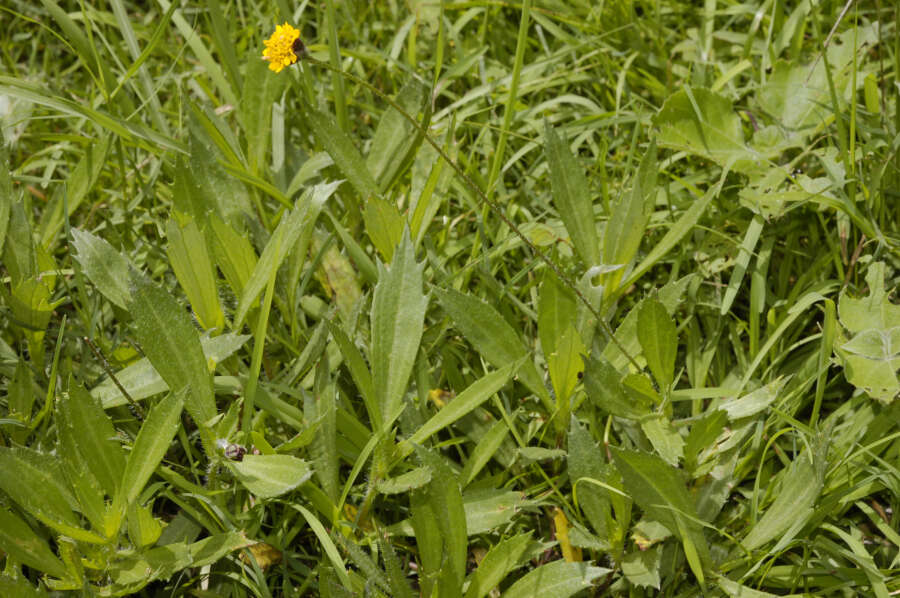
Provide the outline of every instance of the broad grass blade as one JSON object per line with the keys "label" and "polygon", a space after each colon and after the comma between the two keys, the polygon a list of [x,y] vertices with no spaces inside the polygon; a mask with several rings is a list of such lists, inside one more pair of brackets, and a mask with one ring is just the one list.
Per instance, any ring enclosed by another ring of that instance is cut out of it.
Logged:
{"label": "broad grass blade", "polygon": [[116,439],[116,432],[111,421],[97,400],[80,385],[74,382],[70,384],[68,399],[60,399],[57,403],[62,420],[58,423],[70,428],[79,453],[108,496],[115,496],[120,485],[126,464],[125,454],[120,444]]}

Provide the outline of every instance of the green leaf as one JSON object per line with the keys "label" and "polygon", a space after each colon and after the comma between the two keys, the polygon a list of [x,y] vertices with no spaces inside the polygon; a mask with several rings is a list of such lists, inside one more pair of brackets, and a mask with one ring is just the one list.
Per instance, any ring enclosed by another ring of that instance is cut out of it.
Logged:
{"label": "green leaf", "polygon": [[[9,510],[5,508],[0,510],[0,548],[17,561],[46,574],[61,578],[68,578],[68,572],[66,567],[48,546],[45,540],[38,535],[23,521]],[[21,595],[17,593],[8,596]]]}
{"label": "green leaf", "polygon": [[762,412],[778,398],[782,389],[791,378],[787,377],[780,377],[774,381],[736,399],[724,401],[719,404],[718,408],[726,413],[729,419],[733,421],[754,415]]}
{"label": "green leaf", "polygon": [[228,465],[234,472],[239,481],[252,493],[260,498],[272,498],[290,491],[309,479],[312,475],[312,471],[307,462],[292,456],[276,454],[277,455],[245,455],[242,461],[237,462],[228,461]]}
{"label": "green leaf", "polygon": [[217,292],[216,277],[203,235],[195,222],[189,216],[187,222],[182,224],[170,218],[166,227],[168,244],[166,251],[172,268],[192,307],[203,329],[215,329],[220,332],[224,329],[224,316]]}
{"label": "green leaf", "polygon": [[71,232],[73,244],[78,253],[75,257],[87,277],[107,299],[122,309],[126,309],[131,298],[128,283],[129,261],[111,246],[107,241],[88,232],[72,227]]}
{"label": "green leaf", "polygon": [[305,519],[321,544],[323,549],[334,567],[337,575],[345,589],[350,590],[352,586],[343,561],[336,547],[330,537],[327,531],[315,515],[301,505],[297,504],[290,505],[302,514]]}
{"label": "green leaf", "polygon": [[716,575],[716,581],[721,589],[731,598],[775,598],[780,595],[757,590],[733,581],[721,575]]}
{"label": "green leaf", "polygon": [[[73,214],[83,201],[96,182],[106,162],[110,146],[111,135],[103,135],[98,139],[94,140],[86,146],[82,158],[74,168],[68,178],[65,190],[65,203],[63,193],[55,195],[46,210],[42,213],[39,235],[41,244],[45,247],[50,247],[62,227],[67,216]],[[2,249],[2,241],[0,241],[0,249]],[[63,214],[67,210],[69,214]]]}
{"label": "green leaf", "polygon": [[[162,150],[185,152],[183,145],[149,127],[113,116],[108,113],[90,108],[86,103],[72,100],[56,95],[47,89],[35,84],[16,77],[0,76],[0,92],[22,100],[46,107],[61,113],[78,118],[85,118],[97,126],[107,129],[127,142],[134,143],[155,152]],[[118,79],[110,72],[106,81],[115,81]],[[127,97],[127,94],[118,94],[118,98]],[[50,0],[42,0],[48,4]],[[166,0],[159,0],[168,4]]]}
{"label": "green leaf", "polygon": [[684,440],[677,430],[673,427],[672,423],[661,414],[641,419],[641,428],[647,436],[657,453],[670,465],[677,467],[683,455]]}
{"label": "green leaf", "polygon": [[242,235],[216,215],[214,213],[210,218],[210,228],[208,233],[212,240],[213,253],[218,266],[235,295],[240,297],[250,279],[258,260],[255,250],[246,235]]}
{"label": "green leaf", "polygon": [[141,427],[125,466],[121,481],[122,497],[126,505],[132,505],[164,457],[181,423],[180,417],[184,403],[184,396],[191,391],[187,387],[177,392],[172,392],[152,409]]}
{"label": "green leaf", "polygon": [[562,458],[567,456],[567,451],[560,449],[553,449],[537,446],[527,446],[518,449],[519,459],[525,464]]}
{"label": "green leaf", "polygon": [[549,166],[551,187],[554,204],[569,234],[576,252],[585,264],[589,266],[596,265],[600,259],[599,243],[591,198],[587,181],[582,170],[571,153],[565,142],[561,140],[549,123],[545,121],[545,150]]}
{"label": "green leaf", "polygon": [[394,249],[401,241],[404,232],[405,220],[394,202],[374,196],[366,200],[365,209],[363,215],[367,234],[372,243],[388,263],[392,260]]}
{"label": "green leaf", "polygon": [[509,523],[516,514],[526,504],[526,498],[523,493],[496,489],[487,489],[468,492],[463,497],[466,527],[466,533],[470,536],[486,533],[499,528]]}
{"label": "green leaf", "polygon": [[5,145],[0,144],[0,256],[4,256],[4,246],[10,222],[10,217],[13,204],[13,187],[8,165],[9,156]]}
{"label": "green leaf", "polygon": [[57,404],[63,419],[60,423],[71,428],[78,452],[109,497],[116,496],[126,465],[125,454],[116,437],[116,432],[111,421],[106,415],[98,401],[79,384],[70,382],[68,398],[58,399]]}
{"label": "green leaf", "polygon": [[741,544],[748,550],[755,550],[770,541],[781,536],[787,530],[808,520],[813,514],[813,507],[822,489],[824,479],[807,456],[801,455],[793,460],[787,469],[782,470],[780,490],[775,494],[775,500],[760,520],[751,528]]}
{"label": "green leaf", "polygon": [[412,435],[409,439],[398,446],[398,451],[402,454],[410,454],[412,445],[420,444],[426,439],[455,422],[478,407],[502,388],[521,366],[521,360],[509,364],[484,376],[473,383],[451,401],[443,407]]}
{"label": "green leaf", "polygon": [[507,576],[512,571],[522,565],[528,554],[532,541],[530,533],[523,533],[504,540],[493,546],[482,559],[477,568],[469,577],[469,585],[464,598],[483,598]]}
{"label": "green leaf", "polygon": [[570,289],[561,283],[557,276],[548,268],[539,289],[538,330],[541,347],[545,358],[555,352],[557,344],[570,324],[577,309],[576,297]]}
{"label": "green leaf", "polygon": [[[395,109],[392,107],[385,111],[376,129],[366,161],[366,167],[372,174],[382,191],[388,189],[392,182],[402,173],[405,166],[409,164],[411,155],[422,141],[422,137],[417,128]],[[427,102],[427,90],[423,84],[415,78],[410,78],[398,92],[396,100],[408,115],[416,116],[423,109],[427,110],[429,106]],[[422,127],[427,127],[428,113]]]}
{"label": "green leaf", "polygon": [[471,452],[460,475],[461,485],[465,487],[474,480],[477,475],[497,453],[509,433],[509,429],[505,421],[497,420],[477,442],[476,446]]}
{"label": "green leaf", "polygon": [[[636,306],[631,309],[617,329],[615,333],[617,340],[630,354],[635,355],[641,352],[641,346],[637,336],[638,317],[642,303],[648,299],[643,299]],[[674,281],[668,283],[658,290],[658,299],[666,309],[668,314],[673,315],[680,304],[690,283],[695,276],[691,274]],[[629,361],[618,347],[612,343],[608,343],[601,355],[617,370],[623,371],[629,366]]]}
{"label": "green leaf", "polygon": [[136,502],[131,503],[127,509],[128,535],[134,545],[141,548],[150,546],[156,543],[161,534],[162,528],[161,522],[153,516],[152,501],[147,507]]}
{"label": "green leaf", "polygon": [[721,166],[736,170],[753,167],[754,162],[762,160],[762,156],[746,146],[740,118],[735,112],[729,99],[706,89],[685,87],[668,98],[653,121],[660,130],[658,138],[660,146],[694,154],[715,162]]}
{"label": "green leaf", "polygon": [[109,574],[113,581],[120,586],[120,591],[127,588],[127,593],[133,593],[156,579],[168,579],[177,572],[188,567],[201,567],[218,561],[231,552],[253,544],[242,532],[227,532],[213,535],[193,543],[177,542],[147,550],[133,556],[116,559],[110,566]]}
{"label": "green leaf", "polygon": [[[116,378],[134,400],[138,401],[166,391],[169,387],[147,358],[143,358],[116,373]],[[206,362],[220,363],[239,349],[251,336],[227,333],[216,337],[204,336],[199,340]],[[116,385],[110,378],[92,389],[91,394],[100,401],[105,409],[127,404],[127,400]]]}
{"label": "green leaf", "polygon": [[628,419],[637,420],[650,413],[650,408],[648,404],[634,401],[624,390],[621,374],[604,359],[599,359],[589,356],[584,356],[584,384],[588,398],[598,407],[609,414]]}
{"label": "green leaf", "polygon": [[624,193],[614,205],[604,232],[603,263],[610,266],[621,265],[622,267],[602,275],[601,282],[609,292],[615,291],[619,286],[637,253],[653,210],[657,192],[656,184],[658,167],[656,142],[652,140],[635,175],[630,193]]}
{"label": "green leaf", "polygon": [[261,292],[265,288],[273,273],[277,271],[290,251],[294,249],[304,230],[313,223],[318,216],[322,206],[338,187],[340,182],[318,185],[307,190],[299,200],[294,210],[285,213],[269,240],[244,287],[234,319],[234,328],[239,330],[249,310],[253,307]]}
{"label": "green leaf", "polygon": [[422,292],[422,273],[425,265],[416,263],[413,246],[406,232],[389,268],[379,264],[379,279],[374,291],[371,313],[371,322],[373,387],[380,412],[369,414],[375,429],[380,432],[383,426],[388,425],[399,412],[419,347],[428,299]]}
{"label": "green leaf", "polygon": [[395,494],[404,493],[421,487],[430,482],[432,475],[432,471],[428,466],[422,466],[396,477],[378,481],[375,488],[382,494]]}
{"label": "green leaf", "polygon": [[24,359],[17,359],[16,366],[12,379],[8,384],[8,397],[7,395],[9,415],[19,418],[26,423],[31,420],[32,411],[35,399],[34,390],[34,377],[31,370]]}
{"label": "green leaf", "polygon": [[9,218],[7,222],[7,235],[3,251],[3,261],[10,278],[10,286],[16,286],[26,279],[32,277],[38,273],[38,268],[30,221],[26,215],[23,201],[18,201],[10,207]]}
{"label": "green leaf", "polygon": [[4,491],[24,510],[50,526],[55,523],[74,528],[79,527],[79,521],[72,511],[76,502],[68,487],[64,474],[56,458],[29,449],[0,447],[0,488]]}
{"label": "green leaf", "polygon": [[[144,353],[173,393],[179,393],[186,388],[190,388],[184,398],[184,406],[202,431],[217,414],[214,398],[211,377],[198,335],[188,315],[170,294],[133,269],[130,273],[132,301],[130,305],[134,320],[135,335]],[[214,450],[211,436],[203,439],[206,450],[210,452]]]}
{"label": "green leaf", "polygon": [[317,422],[315,440],[309,448],[309,452],[316,477],[323,491],[333,503],[338,504],[340,493],[338,479],[339,457],[337,447],[337,414],[336,389],[334,384],[330,382],[326,368],[320,367],[316,369],[315,396],[307,395],[304,399],[304,417]]}
{"label": "green leaf", "polygon": [[834,350],[845,369],[847,380],[855,386],[864,390],[874,398],[889,402],[900,395],[900,380],[897,375],[900,365],[900,307],[890,301],[884,288],[885,266],[883,262],[875,262],[870,265],[866,275],[869,291],[866,297],[852,298],[845,292],[841,293],[838,306],[840,323],[852,336],[849,341],[836,344]]}
{"label": "green leaf", "polygon": [[[272,118],[273,106],[283,94],[287,82],[285,77],[272,76],[266,61],[244,61],[244,77],[240,108],[242,130],[253,133],[246,136],[248,165],[251,172],[258,174],[266,165],[266,151],[274,146],[272,131]],[[220,41],[222,48],[234,47],[232,40],[226,38]],[[208,9],[211,15],[217,11]]]}
{"label": "green leaf", "polygon": [[884,287],[885,269],[885,262],[874,262],[869,267],[866,274],[866,281],[870,292],[866,297],[858,298],[850,297],[845,290],[840,294],[838,309],[841,323],[850,333],[856,333],[870,329],[886,329],[900,326],[900,305],[895,305],[890,302]]}
{"label": "green leaf", "polygon": [[[643,509],[648,516],[661,523],[681,540],[689,559],[689,563],[698,580],[703,580],[703,570],[710,562],[707,545],[702,528],[697,521],[697,517],[692,499],[688,493],[679,471],[656,456],[618,448],[610,448],[616,467],[622,476],[624,487],[637,504]],[[690,557],[691,550],[697,555],[699,562],[694,563]]]}
{"label": "green leaf", "polygon": [[355,384],[362,397],[367,410],[370,415],[381,412],[376,403],[373,379],[365,360],[359,350],[346,333],[339,325],[329,320],[325,320],[327,326],[341,353],[344,363],[349,370]]}
{"label": "green leaf", "polygon": [[[777,121],[779,126],[791,133],[797,133],[795,138],[798,144],[815,132],[816,128],[834,114],[825,68],[830,68],[837,93],[841,99],[847,99],[851,91],[850,62],[854,60],[851,48],[859,48],[872,33],[861,27],[859,40],[839,34],[828,48],[828,65],[821,59],[814,65],[803,64],[797,61],[788,62],[781,59],[774,64],[773,71],[756,95],[756,99],[762,109]],[[845,43],[849,48],[840,49]]]}
{"label": "green leaf", "polygon": [[[462,586],[466,571],[468,509],[464,505],[457,477],[440,455],[429,450],[419,447],[417,452],[423,465],[429,467],[433,472],[432,480],[426,487],[411,494],[411,502],[413,527],[418,528],[417,523],[421,518],[416,513],[425,510],[431,518],[435,518],[440,539],[437,544],[440,557],[438,565],[435,569],[438,593],[443,596],[458,596],[462,594]],[[416,529],[417,542],[420,537],[419,529]],[[435,542],[430,533],[428,541]]]}
{"label": "green leaf", "polygon": [[[567,461],[568,474],[574,489],[573,495],[577,501],[577,505],[584,513],[587,520],[601,538],[608,538],[611,545],[618,546],[624,538],[612,518],[612,500],[618,500],[622,506],[620,498],[612,494],[605,488],[583,480],[589,479],[607,485],[616,487],[620,485],[616,478],[616,473],[607,462],[603,451],[597,446],[589,432],[572,416],[567,439],[568,454]],[[628,525],[626,520],[622,525]]]}
{"label": "green leaf", "polygon": [[301,103],[303,114],[316,138],[332,158],[335,164],[363,199],[379,196],[379,188],[360,153],[346,133],[338,126],[330,116],[322,113],[306,103]]}
{"label": "green leaf", "polygon": [[574,326],[571,322],[558,340],[556,350],[548,356],[548,369],[556,397],[559,422],[563,425],[567,423],[571,397],[582,373],[583,367],[582,356],[588,351]]}
{"label": "green leaf", "polygon": [[565,598],[590,587],[593,580],[609,573],[610,569],[590,566],[585,563],[558,560],[536,568],[514,583],[507,591],[502,594],[502,598],[532,598],[538,596],[551,596],[555,598]]}
{"label": "green leaf", "polygon": [[[520,492],[508,491],[500,489],[480,489],[468,492],[462,496],[462,519],[456,519],[454,525],[459,525],[466,534],[473,536],[491,531],[508,524],[516,515],[518,511],[528,505],[526,497]],[[412,517],[389,527],[387,531],[393,534],[415,536],[420,547],[435,541],[440,550],[442,541],[430,539],[430,532],[438,533],[437,530],[426,530],[423,526],[437,525],[438,518],[447,516],[441,509],[445,507],[441,506],[432,512],[430,502],[425,514],[414,507]],[[435,498],[431,489],[425,488],[425,502],[436,501],[445,506],[446,500],[442,497]],[[423,500],[422,489],[411,492],[411,501],[415,502]],[[439,473],[432,472],[431,484],[444,482],[438,479]],[[423,523],[425,519],[429,519],[432,514],[435,518],[433,523]],[[452,486],[447,492],[453,494]],[[441,526],[445,526],[445,522],[441,522]]]}
{"label": "green leaf", "polygon": [[639,550],[628,553],[622,560],[622,572],[630,583],[642,587],[660,588],[660,573],[662,552],[659,546],[655,546],[647,550]]}
{"label": "green leaf", "polygon": [[23,576],[14,578],[5,572],[0,575],[0,595],[7,596],[14,596],[18,598],[49,598],[50,594],[41,589],[32,585],[28,578]]}
{"label": "green leaf", "polygon": [[673,380],[675,360],[678,345],[676,325],[666,309],[658,299],[651,298],[643,301],[638,311],[637,334],[644,356],[655,379],[660,388],[667,392]]}
{"label": "green leaf", "polygon": [[[850,561],[862,570],[868,580],[874,595],[878,598],[888,598],[892,595],[887,586],[887,581],[892,581],[893,577],[886,577],[877,564],[865,544],[860,530],[853,530],[849,533],[833,524],[825,523],[821,528],[840,538],[851,551],[852,556],[848,556]],[[831,544],[831,540],[825,540],[827,546]]]}
{"label": "green leaf", "polygon": [[741,285],[748,266],[763,229],[763,217],[756,213],[747,228],[738,256],[735,260],[734,268],[720,307],[720,314],[724,316],[729,312]]}
{"label": "green leaf", "polygon": [[684,453],[685,457],[685,468],[689,471],[693,472],[701,461],[700,457],[703,452],[710,448],[727,423],[727,416],[723,411],[714,410],[708,411],[692,424],[690,431],[685,441]]}
{"label": "green leaf", "polygon": [[487,361],[496,367],[503,367],[518,360],[525,359],[519,374],[523,384],[540,397],[550,411],[554,408],[552,401],[534,364],[527,358],[528,352],[520,337],[494,307],[474,296],[461,293],[452,289],[443,289],[437,288],[435,293],[442,307],[462,334]]}

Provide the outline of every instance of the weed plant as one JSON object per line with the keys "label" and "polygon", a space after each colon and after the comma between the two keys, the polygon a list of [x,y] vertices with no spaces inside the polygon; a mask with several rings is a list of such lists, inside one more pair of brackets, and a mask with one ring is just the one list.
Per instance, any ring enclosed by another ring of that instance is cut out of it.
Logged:
{"label": "weed plant", "polygon": [[0,9],[0,256],[0,595],[524,597],[531,596],[889,596],[900,592],[900,380],[900,308],[893,293],[900,276],[900,5],[886,0],[623,0],[300,2],[7,0]]}

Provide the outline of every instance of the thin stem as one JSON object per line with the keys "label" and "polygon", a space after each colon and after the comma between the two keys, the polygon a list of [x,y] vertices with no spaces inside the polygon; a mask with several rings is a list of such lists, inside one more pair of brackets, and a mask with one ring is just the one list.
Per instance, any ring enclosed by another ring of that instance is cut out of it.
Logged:
{"label": "thin stem", "polygon": [[598,310],[589,301],[571,278],[566,274],[545,254],[533,243],[524,234],[506,215],[499,204],[478,187],[464,171],[444,150],[441,146],[424,128],[417,120],[403,109],[398,103],[367,81],[334,67],[330,64],[313,58],[307,54],[301,58],[307,62],[337,73],[355,83],[364,87],[385,101],[417,129],[423,137],[453,169],[469,189],[501,219],[540,260],[544,262],[565,285],[570,288],[596,319],[605,335],[622,353],[637,370],[642,369],[635,359],[616,337],[610,326],[604,319]]}

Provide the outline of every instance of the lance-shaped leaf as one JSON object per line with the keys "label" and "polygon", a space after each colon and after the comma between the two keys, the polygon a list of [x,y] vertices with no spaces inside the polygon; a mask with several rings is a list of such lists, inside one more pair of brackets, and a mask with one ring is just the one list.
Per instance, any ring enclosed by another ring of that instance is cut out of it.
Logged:
{"label": "lance-shaped leaf", "polygon": [[229,462],[229,466],[234,472],[236,476],[249,491],[261,498],[269,498],[281,495],[297,487],[311,477],[312,471],[307,462],[290,455],[277,455],[246,455],[241,462]]}
{"label": "lance-shaped leaf", "polygon": [[476,297],[450,289],[437,289],[436,294],[443,309],[447,312],[454,324],[486,361],[499,368],[519,360],[525,360],[519,372],[520,380],[543,401],[548,410],[552,411],[555,407],[533,362],[527,359],[528,349],[513,328],[494,307]]}
{"label": "lance-shaped leaf", "polygon": [[649,146],[633,178],[631,193],[623,194],[613,206],[604,234],[602,260],[605,265],[622,265],[623,267],[604,274],[601,279],[602,283],[612,291],[616,289],[637,253],[654,206],[658,165],[657,160],[657,148],[654,140]]}
{"label": "lance-shaped leaf", "polygon": [[545,150],[548,160],[554,204],[569,234],[577,253],[587,265],[596,265],[600,259],[599,243],[591,200],[587,181],[581,168],[565,143],[549,124],[545,122]]}
{"label": "lance-shaped leaf", "polygon": [[185,388],[180,392],[171,393],[154,407],[141,427],[124,470],[121,483],[124,502],[128,504],[134,502],[163,458],[180,425],[180,418],[185,396],[190,390]]}
{"label": "lance-shaped leaf", "polygon": [[107,299],[121,308],[126,309],[131,297],[128,285],[128,274],[129,264],[128,260],[112,247],[107,241],[88,232],[73,228],[71,232],[74,246],[77,251],[75,257],[87,277]]}
{"label": "lance-shaped leaf", "polygon": [[77,502],[69,487],[62,467],[57,457],[27,449],[1,447],[0,452],[0,488],[25,511],[56,531],[75,539],[95,544],[106,544],[105,538],[82,528],[79,518],[73,511]]}
{"label": "lance-shaped leaf", "polygon": [[703,582],[704,576],[703,570],[710,562],[707,545],[701,526],[698,522],[694,504],[678,471],[657,456],[618,448],[610,448],[616,467],[622,476],[623,484],[630,495],[649,517],[659,522],[680,539],[684,547],[688,562],[697,579]]}
{"label": "lance-shaped leaf", "polygon": [[593,580],[610,572],[610,569],[590,566],[582,562],[567,562],[563,560],[558,560],[539,567],[533,570],[513,584],[502,596],[502,598],[529,598],[537,596],[544,596],[556,598],[565,598],[590,587]]}
{"label": "lance-shaped leaf", "polygon": [[[311,224],[317,218],[324,203],[336,190],[340,182],[318,185],[304,193],[294,210],[285,214],[272,234],[244,288],[234,320],[234,327],[239,328],[274,272],[279,268],[290,251],[295,249],[296,245],[301,238],[301,234],[306,232]],[[307,234],[303,236],[308,244]],[[306,248],[300,250],[305,252]]]}
{"label": "lance-shaped leaf", "polygon": [[[216,410],[211,377],[197,331],[186,312],[170,294],[133,269],[130,273],[132,293],[131,310],[134,317],[135,335],[145,354],[159,374],[173,392],[178,393],[188,386],[190,390],[185,397],[185,407],[201,429],[216,415]],[[212,450],[213,446],[206,446],[207,450]]]}
{"label": "lance-shaped leaf", "polygon": [[0,509],[0,548],[17,561],[37,570],[60,578],[68,576],[66,567],[52,551],[44,539],[39,536],[21,519],[6,509]]}
{"label": "lance-shaped leaf", "polygon": [[419,444],[432,435],[455,422],[472,411],[500,390],[523,363],[521,359],[486,375],[472,384],[434,415],[424,424],[406,441],[398,445],[398,450],[403,456],[411,453],[413,444]]}
{"label": "lance-shaped leaf", "polygon": [[671,385],[674,373],[675,358],[677,351],[677,333],[675,323],[662,303],[655,298],[642,301],[638,314],[637,335],[649,367],[658,385],[665,390]]}
{"label": "lance-shaped leaf", "polygon": [[390,268],[379,264],[379,280],[375,288],[371,316],[372,362],[374,392],[379,412],[369,414],[377,431],[389,423],[399,410],[417,354],[423,330],[424,317],[428,300],[422,291],[422,275],[424,264],[416,263],[413,246],[407,231],[396,250]]}
{"label": "lance-shaped leaf", "polygon": [[121,481],[126,462],[124,452],[116,437],[116,433],[111,421],[97,400],[80,385],[74,382],[69,385],[69,396],[57,401],[58,417],[58,426],[66,428],[71,435],[82,461],[89,467],[91,472],[109,496],[115,495]]}
{"label": "lance-shaped leaf", "polygon": [[217,329],[220,333],[224,326],[224,315],[218,296],[215,271],[203,234],[195,221],[189,217],[186,222],[180,222],[171,217],[166,227],[168,243],[166,251],[171,265],[180,284],[184,290],[201,326],[205,329]]}
{"label": "lance-shaped leaf", "polygon": [[351,184],[363,198],[379,196],[379,187],[367,166],[359,151],[344,131],[340,129],[331,117],[318,111],[313,106],[302,103],[303,115],[317,139],[323,146],[334,162]]}

